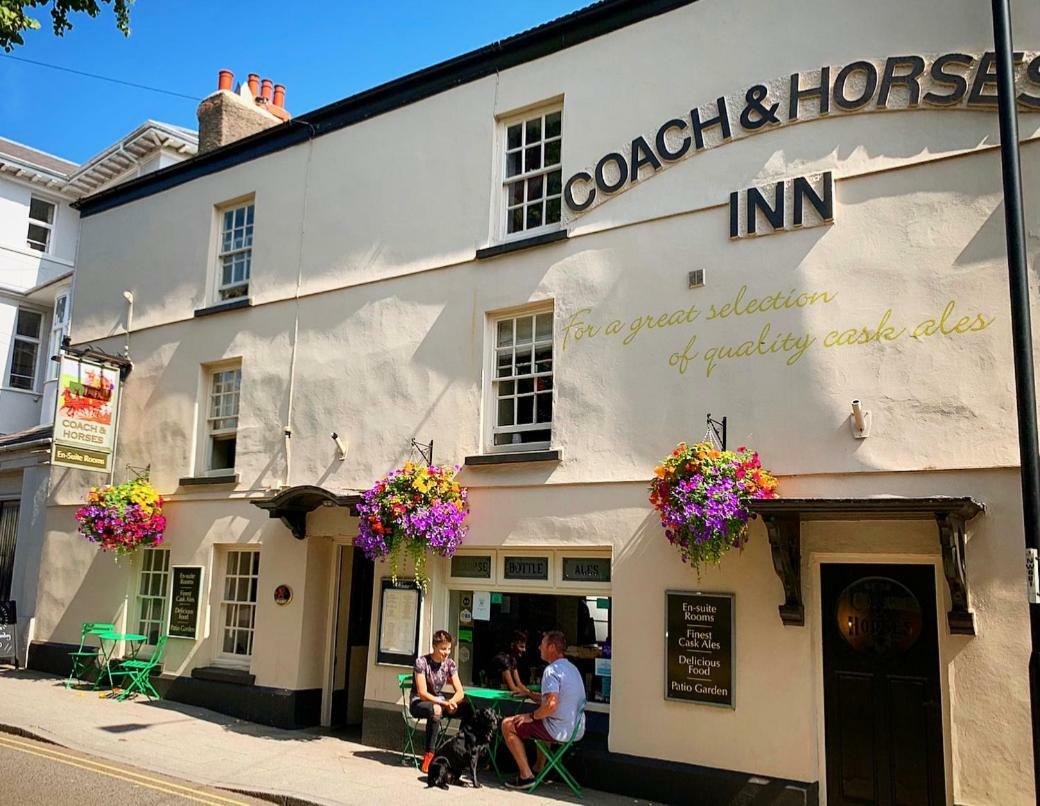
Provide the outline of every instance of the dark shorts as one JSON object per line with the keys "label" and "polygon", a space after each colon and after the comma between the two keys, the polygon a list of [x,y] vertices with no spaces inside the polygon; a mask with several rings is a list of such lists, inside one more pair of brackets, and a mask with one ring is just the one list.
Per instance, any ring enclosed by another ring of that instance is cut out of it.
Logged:
{"label": "dark shorts", "polygon": [[556,741],[548,732],[542,720],[536,720],[538,719],[516,725],[516,733],[522,739],[537,739],[549,742],[554,742]]}

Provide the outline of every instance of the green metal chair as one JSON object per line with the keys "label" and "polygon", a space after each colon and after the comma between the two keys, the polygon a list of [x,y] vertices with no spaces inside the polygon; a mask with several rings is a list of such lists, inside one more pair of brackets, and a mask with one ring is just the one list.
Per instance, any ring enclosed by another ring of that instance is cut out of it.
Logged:
{"label": "green metal chair", "polygon": [[83,683],[91,682],[86,678],[91,671],[97,672],[99,680],[101,670],[98,664],[99,648],[91,648],[86,645],[88,637],[102,635],[113,632],[115,628],[113,623],[86,622],[82,624],[80,645],[76,651],[68,653],[71,660],[71,671],[65,682],[65,687],[70,689],[74,682]]}
{"label": "green metal chair", "polygon": [[564,757],[574,744],[583,720],[579,718],[576,723],[569,740],[564,743],[548,742],[538,739],[533,740],[536,746],[546,759],[546,764],[526,791],[532,793],[543,783],[552,769],[556,769],[560,777],[570,788],[578,798],[583,798],[581,788],[573,777],[563,764]]}
{"label": "green metal chair", "polygon": [[150,678],[152,671],[160,667],[165,646],[168,639],[168,635],[162,635],[158,639],[151,656],[146,660],[140,660],[134,659],[122,661],[112,672],[113,677],[129,677],[129,682],[117,698],[120,702],[134,693],[142,693],[149,699],[162,699],[152,684]]}
{"label": "green metal chair", "polygon": [[[403,749],[401,762],[404,766],[411,762],[418,771],[421,767],[422,752],[417,752],[415,745],[416,735],[426,720],[414,717],[410,711],[410,694],[413,683],[413,677],[411,673],[397,675],[402,697],[402,716],[405,728]],[[443,717],[438,747],[451,738],[449,732],[453,721],[451,717]]]}

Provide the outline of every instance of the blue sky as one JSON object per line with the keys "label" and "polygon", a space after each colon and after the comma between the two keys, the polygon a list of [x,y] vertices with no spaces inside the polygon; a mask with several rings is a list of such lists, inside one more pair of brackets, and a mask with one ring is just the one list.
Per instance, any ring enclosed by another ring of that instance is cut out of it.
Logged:
{"label": "blue sky", "polygon": [[[525,0],[521,4],[495,0],[400,0],[391,4],[359,1],[291,3],[268,0],[137,0],[132,11],[130,39],[125,39],[117,30],[108,7],[97,19],[76,15],[73,29],[60,39],[51,34],[45,9],[41,9],[43,29],[25,34],[26,44],[14,50],[14,56],[166,89],[200,99],[215,89],[219,68],[232,69],[237,83],[252,71],[286,86],[286,108],[297,115],[394,78],[501,39],[590,4],[591,0]],[[0,135],[77,162],[86,160],[150,118],[194,128],[197,102],[60,72],[5,58],[0,50]]]}

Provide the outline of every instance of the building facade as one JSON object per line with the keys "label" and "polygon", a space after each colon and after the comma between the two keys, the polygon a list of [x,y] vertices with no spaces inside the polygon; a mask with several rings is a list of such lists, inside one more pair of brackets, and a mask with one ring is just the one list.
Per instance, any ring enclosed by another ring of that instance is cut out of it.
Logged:
{"label": "building facade", "polygon": [[[0,137],[0,369],[4,373],[0,381],[0,601],[33,599],[39,574],[38,549],[41,544],[46,496],[49,485],[49,452],[58,376],[57,356],[71,320],[75,265],[81,217],[71,203],[84,196],[185,160],[197,152],[196,133],[168,124],[148,121],[81,165]],[[23,620],[22,643],[28,638],[28,622]]]}
{"label": "building facade", "polygon": [[[776,792],[777,802],[1032,804],[1027,608],[1022,586],[1021,522],[994,80],[987,9],[971,4],[702,2],[606,2],[83,200],[73,344],[111,351],[126,347],[134,368],[122,391],[119,466],[147,467],[168,504],[165,545],[118,564],[76,535],[74,512],[96,475],[67,469],[51,472],[37,595],[19,606],[34,622],[29,665],[59,669],[84,620],[113,620],[153,637],[168,629],[171,580],[178,565],[202,570],[196,630],[167,644],[163,680],[169,696],[286,727],[360,723],[364,740],[393,747],[400,724],[399,676],[437,628],[456,632],[464,683],[487,681],[489,656],[512,630],[563,626],[588,687],[590,722],[579,779],[623,791],[685,802],[724,802]],[[678,560],[647,501],[648,478],[678,441],[700,439],[708,414],[727,420],[729,446],[750,445],[780,478],[781,500],[761,504],[746,546],[698,575]],[[431,584],[410,627],[410,600],[354,548],[357,494],[432,440],[435,462],[458,465],[471,499],[468,540],[454,562],[430,559]],[[1040,167],[1040,12],[1020,7],[1016,27],[1025,189]],[[687,613],[714,618],[704,666],[678,637]],[[1026,197],[1029,229],[1040,227],[1035,198]],[[124,289],[136,300],[126,335]]]}

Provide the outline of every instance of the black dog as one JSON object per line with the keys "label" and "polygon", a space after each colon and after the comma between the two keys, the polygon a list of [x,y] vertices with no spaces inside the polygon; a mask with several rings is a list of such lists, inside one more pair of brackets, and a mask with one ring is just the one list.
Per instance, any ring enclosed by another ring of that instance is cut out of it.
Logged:
{"label": "black dog", "polygon": [[451,783],[462,784],[462,774],[467,771],[474,787],[478,789],[481,785],[477,778],[477,765],[482,755],[489,751],[491,743],[499,727],[499,717],[492,709],[479,709],[472,716],[462,722],[457,735],[440,749],[430,765],[427,779],[428,787],[436,786],[446,790]]}

